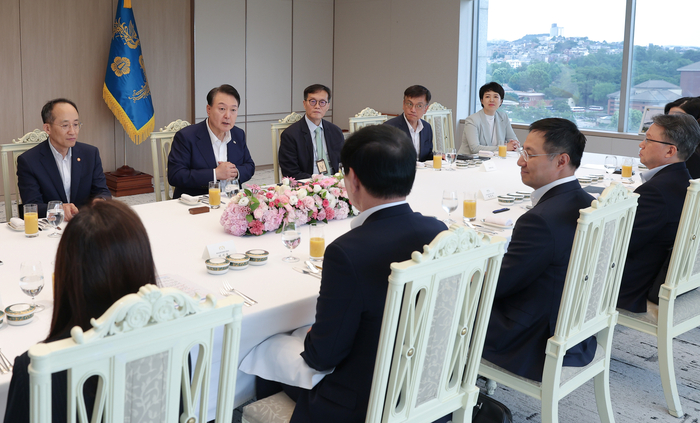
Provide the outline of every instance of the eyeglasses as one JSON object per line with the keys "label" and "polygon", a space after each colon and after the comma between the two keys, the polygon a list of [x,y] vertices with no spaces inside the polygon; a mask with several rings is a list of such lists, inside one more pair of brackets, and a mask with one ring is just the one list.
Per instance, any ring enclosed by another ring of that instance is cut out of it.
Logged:
{"label": "eyeglasses", "polygon": [[415,106],[412,102],[408,101],[404,101],[404,104],[407,108],[412,109],[415,107],[416,111],[423,111],[426,106],[425,104],[421,103],[415,104]]}
{"label": "eyeglasses", "polygon": [[657,140],[649,139],[647,136],[644,140],[645,143],[652,142],[673,146],[674,146],[678,147],[675,144],[667,142]]}
{"label": "eyeglasses", "polygon": [[53,124],[60,128],[65,132],[66,132],[71,128],[75,131],[79,131],[83,125],[83,123],[65,123],[61,125]]}
{"label": "eyeglasses", "polygon": [[545,156],[550,156],[552,157],[558,154],[563,154],[561,153],[555,153],[535,154],[530,154],[525,150],[520,150],[519,154],[523,159],[527,163],[531,157]]}
{"label": "eyeglasses", "polygon": [[312,99],[308,100],[304,100],[306,101],[313,107],[319,104],[320,107],[325,107],[329,102],[326,100],[321,100]]}

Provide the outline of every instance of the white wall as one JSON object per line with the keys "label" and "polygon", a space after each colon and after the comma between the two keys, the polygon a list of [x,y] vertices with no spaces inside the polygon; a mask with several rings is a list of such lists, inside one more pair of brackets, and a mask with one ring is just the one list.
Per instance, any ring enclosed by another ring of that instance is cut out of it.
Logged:
{"label": "white wall", "polygon": [[[256,165],[272,164],[272,151],[270,125],[293,111],[303,112],[303,89],[314,83],[325,84],[333,90],[333,62],[334,0],[195,0],[195,108],[196,122],[206,118],[206,94],[212,88],[224,83],[232,84],[241,93],[241,105],[236,125],[246,131],[249,149]],[[331,119],[332,107],[326,118]]]}

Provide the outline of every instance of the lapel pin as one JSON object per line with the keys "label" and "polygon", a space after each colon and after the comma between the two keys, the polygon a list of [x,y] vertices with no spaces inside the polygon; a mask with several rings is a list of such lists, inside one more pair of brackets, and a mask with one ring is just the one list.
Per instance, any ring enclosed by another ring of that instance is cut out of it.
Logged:
{"label": "lapel pin", "polygon": [[79,162],[82,160],[79,158],[77,158],[77,161]]}

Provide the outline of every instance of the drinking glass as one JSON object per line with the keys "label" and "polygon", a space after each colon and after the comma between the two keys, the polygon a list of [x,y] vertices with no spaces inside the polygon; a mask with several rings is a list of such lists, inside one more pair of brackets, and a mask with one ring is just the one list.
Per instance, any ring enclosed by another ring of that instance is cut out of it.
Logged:
{"label": "drinking glass", "polygon": [[311,223],[309,226],[310,254],[311,261],[319,261],[323,260],[324,250],[325,252],[325,246],[324,225],[320,223]]}
{"label": "drinking glass", "polygon": [[221,185],[219,181],[209,181],[209,204],[212,209],[217,209],[220,207],[221,195]]}
{"label": "drinking glass", "polygon": [[48,236],[54,238],[58,238],[62,235],[57,231],[57,227],[63,222],[64,218],[64,210],[62,206],[64,204],[60,201],[49,201],[47,209],[47,220],[53,228],[53,232]]}
{"label": "drinking glass", "polygon": [[26,237],[37,237],[39,233],[38,232],[38,210],[36,204],[25,204],[23,207],[24,212],[25,234]]}
{"label": "drinking glass", "polygon": [[300,260],[292,255],[293,250],[299,245],[301,237],[301,233],[296,222],[292,221],[284,223],[282,233],[282,239],[283,243],[290,251],[290,256],[283,258],[283,261],[290,263],[298,262]]}
{"label": "drinking glass", "polygon": [[31,296],[32,300],[32,304],[37,312],[43,310],[44,306],[39,305],[35,303],[35,296],[39,294],[42,290],[44,285],[44,276],[41,262],[37,260],[21,262],[20,275],[20,280],[19,284],[22,291],[27,295]]}
{"label": "drinking glass", "polygon": [[436,151],[433,154],[433,166],[434,170],[439,171],[441,170],[442,164],[442,152]]}
{"label": "drinking glass", "polygon": [[623,161],[621,174],[623,183],[629,184],[633,183],[632,179],[632,175],[633,159],[631,158],[625,158]]}
{"label": "drinking glass", "polygon": [[[229,199],[231,198],[238,193],[240,189],[240,185],[238,179],[236,178],[226,181],[225,180],[225,184],[223,188],[224,192]],[[224,181],[221,182],[224,183]]]}
{"label": "drinking glass", "polygon": [[448,226],[452,223],[456,223],[450,217],[451,213],[457,209],[458,203],[458,197],[456,192],[452,191],[446,191],[443,191],[442,202],[442,208],[448,213],[448,217],[445,222]]}
{"label": "drinking glass", "polygon": [[452,148],[451,149],[447,149],[445,154],[447,163],[448,163],[448,166],[446,170],[453,171],[454,171],[453,164],[455,163],[457,154],[456,149]]}
{"label": "drinking glass", "polygon": [[617,157],[615,156],[609,155],[605,157],[605,159],[604,166],[606,170],[606,175],[605,179],[609,181],[612,177],[611,176],[614,172],[617,166]]}
{"label": "drinking glass", "polygon": [[501,159],[505,159],[507,155],[507,145],[502,142],[498,144],[498,155]]}
{"label": "drinking glass", "polygon": [[470,222],[476,220],[476,213],[477,201],[476,203],[477,193],[475,192],[464,192],[463,211],[463,219],[465,223]]}

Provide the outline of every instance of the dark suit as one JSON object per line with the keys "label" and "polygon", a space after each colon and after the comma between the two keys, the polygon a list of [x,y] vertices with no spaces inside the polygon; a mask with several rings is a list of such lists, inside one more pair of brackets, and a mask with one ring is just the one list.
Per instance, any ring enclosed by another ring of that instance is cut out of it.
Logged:
{"label": "dark suit", "polygon": [[[580,187],[578,181],[571,181],[552,188],[544,194],[535,207],[523,215],[517,220],[508,250],[503,259],[490,321],[486,337],[483,358],[512,372],[530,379],[541,381],[545,358],[546,341],[554,334],[562,294],[580,209],[590,207],[593,198]],[[595,338],[591,337],[568,351],[564,359],[564,366],[584,366],[592,360],[597,345]]]}
{"label": "dark suit", "polygon": [[[178,198],[184,193],[191,195],[200,195],[208,193],[208,183],[213,180],[213,170],[219,165],[216,161],[210,136],[207,127],[207,119],[199,123],[183,128],[175,134],[168,160],[168,182],[175,188],[173,198]],[[231,130],[231,140],[227,145],[227,161],[236,165],[239,173],[238,181],[242,184],[250,180],[255,171],[255,165],[247,147],[244,131],[234,126]]]}
{"label": "dark suit", "polygon": [[[21,199],[24,204],[37,204],[39,217],[45,216],[48,202],[58,200],[68,203],[63,184],[54,156],[47,140],[27,151],[18,157],[17,164],[17,178]],[[111,193],[107,187],[98,148],[90,145],[77,142],[72,148],[70,202],[79,208],[96,197],[111,198]]]}
{"label": "dark suit", "polygon": [[388,284],[391,263],[408,260],[414,250],[422,251],[424,245],[430,243],[438,233],[446,229],[445,225],[436,219],[412,212],[407,203],[374,212],[363,224],[338,238],[327,247],[324,258],[323,277],[317,302],[316,320],[305,340],[305,351],[301,354],[309,366],[318,370],[324,370],[335,367],[335,371],[328,375],[311,390],[303,390],[298,397],[291,423],[308,422],[364,422],[367,410],[374,367]]}
{"label": "dark suit", "polygon": [[645,312],[647,308],[646,301],[649,290],[674,244],[689,182],[691,177],[684,162],[672,164],[659,171],[648,181],[639,186],[635,191],[640,195],[632,232],[618,300],[618,307],[634,312]]}
{"label": "dark suit", "polygon": [[[311,178],[315,162],[314,157],[314,141],[305,117],[291,125],[281,133],[278,158],[282,175],[298,179]],[[333,174],[338,171],[338,166],[340,155],[344,142],[344,137],[339,127],[323,119],[322,124],[330,167],[329,172]]]}
{"label": "dark suit", "polygon": [[689,173],[692,179],[700,178],[700,145],[690,156],[685,163]]}
{"label": "dark suit", "polygon": [[[431,125],[426,121],[421,119],[423,126],[423,128],[420,133],[420,152],[418,155],[418,161],[424,161],[432,159],[433,145],[433,135]],[[402,114],[383,123],[400,129],[410,137],[409,127],[403,114]]]}

